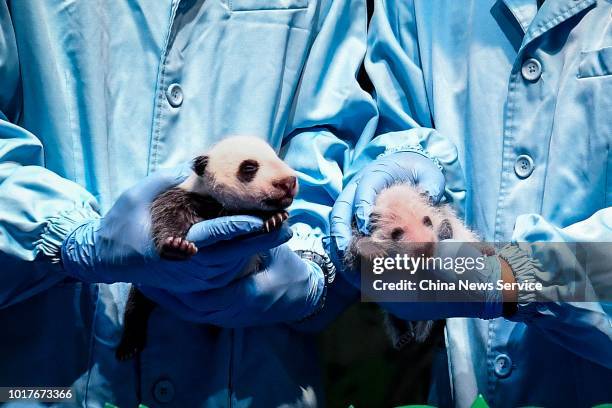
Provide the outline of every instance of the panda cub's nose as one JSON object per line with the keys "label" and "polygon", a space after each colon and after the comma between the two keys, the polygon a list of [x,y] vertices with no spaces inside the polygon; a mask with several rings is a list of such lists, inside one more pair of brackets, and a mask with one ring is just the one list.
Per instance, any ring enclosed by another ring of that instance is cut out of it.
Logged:
{"label": "panda cub's nose", "polygon": [[273,183],[274,187],[281,189],[287,193],[288,194],[293,194],[295,190],[297,182],[297,178],[294,176],[290,176],[281,179]]}

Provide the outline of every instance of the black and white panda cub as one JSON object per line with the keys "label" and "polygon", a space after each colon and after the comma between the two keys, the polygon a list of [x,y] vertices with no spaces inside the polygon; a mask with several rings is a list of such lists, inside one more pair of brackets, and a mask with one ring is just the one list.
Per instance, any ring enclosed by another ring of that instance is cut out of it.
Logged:
{"label": "black and white panda cub", "polygon": [[[193,174],[178,186],[160,194],[151,205],[151,226],[153,242],[160,257],[180,261],[197,254],[198,248],[186,238],[189,229],[198,222],[225,215],[244,214],[261,216],[264,221],[264,230],[268,232],[280,227],[288,217],[286,209],[293,201],[298,189],[296,173],[278,157],[274,150],[263,140],[250,136],[234,136],[223,139],[193,161]],[[144,296],[136,287],[131,286],[124,317],[124,327],[121,340],[116,350],[116,357],[120,360],[129,359],[144,348],[146,341],[147,321],[156,304]],[[251,273],[258,263],[254,261],[249,263],[243,274]]]}
{"label": "black and white panda cub", "polygon": [[479,242],[479,238],[462,223],[449,205],[442,205],[434,206],[427,195],[416,187],[408,184],[396,184],[381,191],[377,197],[370,218],[370,235],[365,235],[354,229],[354,237],[345,256],[345,262],[354,267],[360,256],[383,256],[395,251],[409,254],[431,256],[437,242],[447,239],[452,239],[462,242]]}
{"label": "black and white panda cub", "polygon": [[[365,235],[353,228],[353,238],[345,255],[344,262],[354,270],[359,269],[361,257],[391,256],[393,254],[407,254],[411,256],[433,256],[436,244],[444,239],[453,239],[460,242],[474,242],[484,255],[493,255],[494,249],[480,243],[478,236],[466,227],[449,205],[434,206],[427,195],[416,187],[408,184],[396,184],[381,191],[377,197],[370,218],[370,235]],[[411,341],[424,342],[434,326],[434,321],[422,321],[406,322],[385,313],[385,325],[389,336],[396,349]]]}

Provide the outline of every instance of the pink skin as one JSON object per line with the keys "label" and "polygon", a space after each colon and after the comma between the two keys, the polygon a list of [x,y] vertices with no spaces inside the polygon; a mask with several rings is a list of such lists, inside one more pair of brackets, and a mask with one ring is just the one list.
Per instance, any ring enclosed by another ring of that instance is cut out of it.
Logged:
{"label": "pink skin", "polygon": [[496,254],[495,248],[487,243],[482,243],[477,235],[467,228],[448,205],[433,206],[429,201],[426,195],[422,194],[417,188],[407,185],[397,185],[384,190],[377,199],[374,212],[381,215],[377,230],[371,235],[375,239],[389,239],[394,229],[401,228],[404,232],[398,241],[412,250],[432,256],[436,243],[440,241],[439,232],[445,228],[443,223],[447,224],[452,230],[452,238],[459,242],[472,242],[484,255],[491,256]]}
{"label": "pink skin", "polygon": [[167,237],[163,243],[165,248],[191,256],[195,255],[198,250],[194,243],[182,238],[178,237]]}
{"label": "pink skin", "polygon": [[371,235],[355,239],[354,248],[359,255],[368,257],[384,255],[390,251],[397,251],[408,254],[432,256],[436,245],[441,240],[440,236],[448,235],[459,242],[472,242],[486,255],[491,255],[495,253],[495,249],[485,244],[480,243],[478,237],[460,221],[448,205],[433,206],[426,195],[421,193],[416,187],[404,184],[398,184],[383,190],[378,196],[375,203],[370,221]]}
{"label": "pink skin", "polygon": [[378,195],[373,211],[374,216],[372,220],[373,225],[371,238],[373,242],[381,243],[385,241],[393,241],[394,245],[399,244],[408,252],[415,252],[427,255],[433,251],[433,243],[438,242],[437,230],[436,226],[440,221],[441,215],[438,210],[429,203],[426,197],[413,187],[405,185],[397,185],[384,190]]}

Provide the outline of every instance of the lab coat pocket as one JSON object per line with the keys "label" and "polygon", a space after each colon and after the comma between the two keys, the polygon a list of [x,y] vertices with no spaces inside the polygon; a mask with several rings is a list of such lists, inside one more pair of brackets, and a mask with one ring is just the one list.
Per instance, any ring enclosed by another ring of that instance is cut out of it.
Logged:
{"label": "lab coat pocket", "polygon": [[589,78],[612,75],[612,47],[607,47],[598,50],[581,52],[578,73],[578,78]]}
{"label": "lab coat pocket", "polygon": [[265,11],[303,9],[308,7],[308,0],[229,0],[230,9],[233,11]]}

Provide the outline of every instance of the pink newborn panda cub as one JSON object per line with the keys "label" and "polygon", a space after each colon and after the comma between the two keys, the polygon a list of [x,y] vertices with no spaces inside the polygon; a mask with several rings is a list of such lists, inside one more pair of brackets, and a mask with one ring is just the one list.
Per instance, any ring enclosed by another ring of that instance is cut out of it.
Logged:
{"label": "pink newborn panda cub", "polygon": [[[405,253],[412,256],[432,256],[436,243],[449,238],[459,242],[470,242],[479,243],[479,238],[463,224],[449,205],[433,205],[428,196],[416,187],[408,184],[396,184],[381,191],[377,197],[370,218],[370,235],[365,235],[354,229],[354,236],[346,255],[346,260],[349,264],[353,264],[357,261],[359,256],[383,256],[390,253]],[[479,246],[487,255],[491,249]]]}
{"label": "pink newborn panda cub", "polygon": [[[354,227],[353,238],[345,255],[345,263],[354,269],[360,268],[360,258],[371,259],[375,257],[392,256],[396,254],[427,258],[433,256],[437,243],[450,238],[459,242],[473,242],[484,255],[494,255],[494,248],[481,244],[477,235],[466,227],[449,205],[433,205],[428,195],[414,186],[407,184],[396,184],[381,191],[377,197],[370,218],[369,235],[362,234]],[[426,340],[434,325],[433,321],[406,322],[385,313],[385,326],[394,346],[398,348],[412,341],[422,342]]]}

